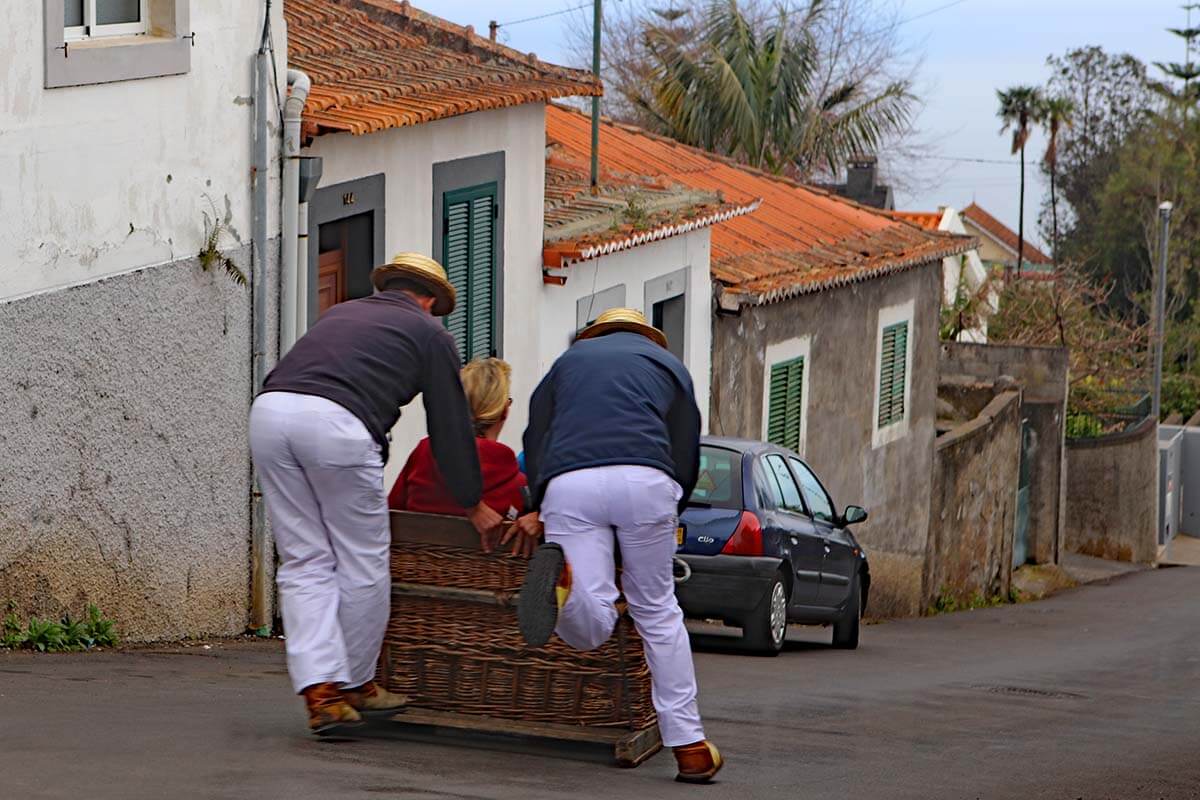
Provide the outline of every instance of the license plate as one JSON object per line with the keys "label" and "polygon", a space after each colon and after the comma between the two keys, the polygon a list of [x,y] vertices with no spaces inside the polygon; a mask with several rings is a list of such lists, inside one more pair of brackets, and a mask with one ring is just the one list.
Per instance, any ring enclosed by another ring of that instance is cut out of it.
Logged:
{"label": "license plate", "polygon": [[684,528],[681,526],[677,527],[676,534],[676,540],[677,546],[682,546],[684,542],[684,538],[685,534]]}

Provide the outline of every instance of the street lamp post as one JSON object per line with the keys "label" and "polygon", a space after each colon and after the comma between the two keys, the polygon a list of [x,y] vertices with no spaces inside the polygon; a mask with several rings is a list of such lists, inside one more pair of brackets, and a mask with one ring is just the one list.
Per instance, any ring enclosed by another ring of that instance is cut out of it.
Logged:
{"label": "street lamp post", "polygon": [[1160,230],[1159,253],[1159,265],[1156,286],[1154,316],[1155,333],[1154,338],[1154,380],[1152,413],[1156,423],[1161,417],[1162,373],[1163,365],[1163,344],[1165,325],[1165,301],[1170,221],[1173,206],[1172,202],[1163,202],[1159,207]]}

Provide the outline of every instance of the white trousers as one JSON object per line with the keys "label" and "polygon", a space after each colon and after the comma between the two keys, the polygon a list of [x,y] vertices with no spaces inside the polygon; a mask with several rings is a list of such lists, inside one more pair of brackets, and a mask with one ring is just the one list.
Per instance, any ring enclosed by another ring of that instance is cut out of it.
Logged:
{"label": "white trousers", "polygon": [[389,562],[390,528],[380,448],[361,421],[344,407],[320,397],[273,391],[255,399],[250,416],[250,443],[280,558],[277,581],[285,631],[289,673],[296,691],[328,681],[355,688],[373,679],[389,613],[390,585]]}
{"label": "white trousers", "polygon": [[617,620],[614,556],[614,537],[622,555],[622,589],[643,644],[652,677],[652,693],[664,745],[671,747],[694,743],[705,738],[698,710],[696,681],[688,633],[674,591],[672,560],[676,548],[677,504],[683,491],[673,479],[658,469],[636,466],[611,466],[574,471],[554,478],[547,488],[540,512],[548,541],[560,544],[573,574],[569,598],[559,614],[556,632],[567,644],[584,651],[601,646],[612,634]]}

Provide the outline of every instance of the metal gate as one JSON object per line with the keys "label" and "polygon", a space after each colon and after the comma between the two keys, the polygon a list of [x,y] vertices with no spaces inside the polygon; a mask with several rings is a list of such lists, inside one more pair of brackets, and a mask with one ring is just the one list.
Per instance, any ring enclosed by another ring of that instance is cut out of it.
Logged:
{"label": "metal gate", "polygon": [[1013,546],[1013,568],[1024,565],[1029,559],[1030,488],[1032,467],[1031,462],[1031,453],[1033,438],[1031,422],[1027,419],[1022,419],[1019,473]]}

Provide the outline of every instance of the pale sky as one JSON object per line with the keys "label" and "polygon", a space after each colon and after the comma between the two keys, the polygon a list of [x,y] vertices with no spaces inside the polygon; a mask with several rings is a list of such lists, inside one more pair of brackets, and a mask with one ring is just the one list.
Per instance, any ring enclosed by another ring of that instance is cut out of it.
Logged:
{"label": "pale sky", "polygon": [[[1019,172],[1017,157],[1009,155],[1009,137],[999,135],[995,89],[1025,83],[1041,84],[1047,79],[1046,56],[1093,43],[1113,52],[1128,52],[1145,61],[1183,61],[1182,41],[1164,29],[1184,26],[1183,0],[957,0],[902,0],[900,18],[921,17],[901,26],[904,43],[923,55],[917,89],[926,105],[916,120],[915,138],[933,158],[896,166],[931,186],[897,193],[897,208],[931,211],[944,204],[961,208],[974,200],[1011,226],[1017,228]],[[488,6],[475,0],[425,0],[414,5],[456,23],[473,25],[486,36],[490,19],[506,22],[583,5],[583,0],[518,0]],[[560,14],[501,28],[501,38],[508,45],[556,63],[570,63],[566,25],[573,14]],[[1026,216],[1027,236],[1036,231],[1038,209],[1047,189],[1036,167],[1046,144],[1039,134],[1028,145]],[[998,160],[1006,163],[959,162],[949,158]],[[607,5],[631,0],[605,0]]]}

